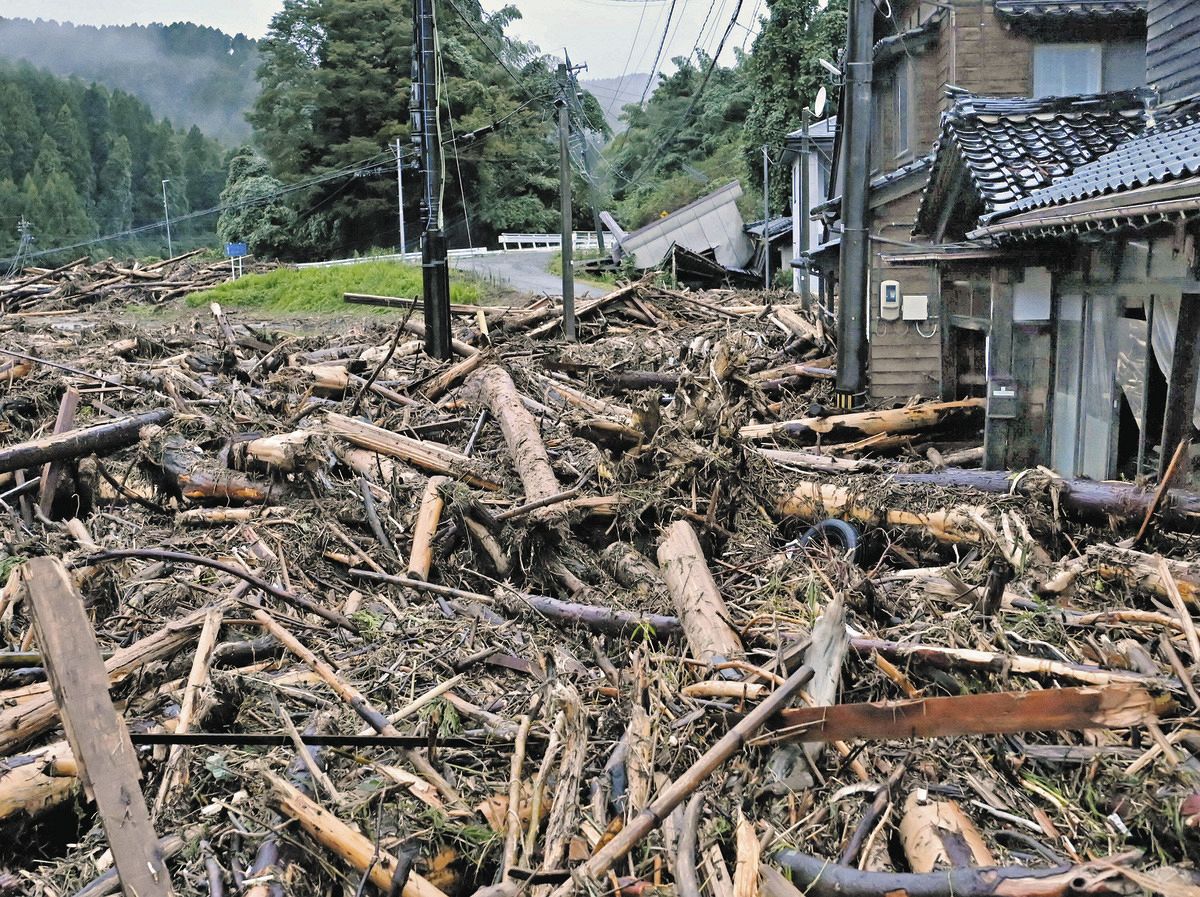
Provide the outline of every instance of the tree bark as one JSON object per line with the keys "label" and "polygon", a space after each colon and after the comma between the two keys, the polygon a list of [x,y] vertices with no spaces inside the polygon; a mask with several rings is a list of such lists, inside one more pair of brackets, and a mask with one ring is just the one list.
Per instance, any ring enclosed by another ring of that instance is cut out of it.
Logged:
{"label": "tree bark", "polygon": [[776,860],[793,874],[795,883],[809,897],[878,897],[882,895],[903,895],[907,897],[1075,897],[1079,895],[1122,895],[1128,892],[1127,882],[1120,876],[1113,877],[1111,863],[1100,862],[1078,866],[1062,866],[1046,869],[1033,869],[1021,866],[953,869],[929,873],[903,873],[867,872],[839,865],[795,851],[785,850],[776,855]]}
{"label": "tree bark", "polygon": [[171,419],[174,413],[171,409],[160,409],[81,429],[77,429],[0,449],[0,472],[23,470],[43,463],[66,460],[92,454],[104,454],[137,443],[142,428],[153,425],[160,425]]}
{"label": "tree bark", "polygon": [[981,418],[985,402],[981,399],[966,399],[952,402],[933,402],[902,408],[798,419],[771,424],[742,426],[739,436],[744,440],[754,440],[788,436],[801,438],[825,435],[833,437],[904,433],[930,428],[954,421],[971,422]]}
{"label": "tree bark", "polygon": [[739,636],[729,622],[728,610],[711,574],[695,531],[687,521],[676,521],[667,529],[658,549],[658,561],[669,592],[674,602],[679,620],[694,657],[707,663],[715,664],[741,657],[744,651]]}
{"label": "tree bark", "polygon": [[[465,385],[465,392],[476,402],[487,408],[499,423],[515,468],[522,482],[527,502],[549,498],[563,492],[557,481],[535,419],[524,406],[520,395],[507,371],[497,365],[489,365],[471,374]],[[533,515],[543,520],[557,519],[563,510],[556,506],[539,509]]]}

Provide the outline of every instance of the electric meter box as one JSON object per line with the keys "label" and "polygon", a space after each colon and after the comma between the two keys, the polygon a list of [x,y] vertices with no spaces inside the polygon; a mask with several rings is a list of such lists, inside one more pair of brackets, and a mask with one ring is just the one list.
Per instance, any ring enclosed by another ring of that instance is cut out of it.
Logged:
{"label": "electric meter box", "polygon": [[1017,417],[1019,412],[1017,382],[1012,378],[993,377],[988,381],[987,416],[993,419],[1013,419]]}
{"label": "electric meter box", "polygon": [[892,321],[899,319],[901,314],[902,295],[899,282],[894,280],[885,280],[880,283],[880,319]]}
{"label": "electric meter box", "polygon": [[922,294],[905,294],[902,298],[902,320],[907,321],[922,322],[928,320],[928,295]]}

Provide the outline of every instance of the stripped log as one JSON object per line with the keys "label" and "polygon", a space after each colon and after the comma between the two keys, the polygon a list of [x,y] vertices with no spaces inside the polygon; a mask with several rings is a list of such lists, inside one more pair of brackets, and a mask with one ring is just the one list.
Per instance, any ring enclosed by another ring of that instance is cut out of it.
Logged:
{"label": "stripped log", "polygon": [[831,516],[872,526],[905,527],[923,531],[938,541],[948,543],[965,543],[999,547],[1014,566],[1021,570],[1029,560],[1042,565],[1050,563],[1047,554],[1034,540],[1022,518],[1011,510],[999,512],[987,507],[963,504],[950,508],[925,512],[879,508],[878,495],[872,499],[846,486],[804,481],[777,499],[776,510],[780,516],[819,521]]}
{"label": "stripped log", "polygon": [[653,601],[656,606],[665,606],[668,594],[665,581],[659,568],[632,545],[621,541],[616,541],[607,546],[600,554],[601,565],[618,583],[627,589],[641,601]]}
{"label": "stripped log", "polygon": [[907,797],[898,829],[902,845],[911,870],[916,873],[926,873],[942,867],[991,866],[995,861],[977,828],[956,802],[931,800],[921,791],[914,791]]}
{"label": "stripped log", "polygon": [[878,897],[882,895],[903,895],[907,897],[1052,897],[1073,897],[1129,894],[1128,882],[1117,871],[1112,860],[1098,861],[1077,866],[1064,865],[1046,869],[1035,869],[1021,866],[964,868],[926,873],[868,872],[790,850],[785,850],[776,855],[777,862],[792,873],[795,883],[807,897]]}
{"label": "stripped log", "polygon": [[77,429],[0,449],[0,472],[23,470],[43,463],[67,460],[91,454],[105,454],[136,443],[143,428],[166,423],[175,413],[169,409],[160,409],[81,429]]}
{"label": "stripped log", "polygon": [[767,738],[771,740],[826,741],[857,739],[894,740],[985,734],[1006,734],[1035,731],[1073,731],[1097,728],[1127,728],[1155,721],[1156,700],[1143,688],[1125,682],[1100,687],[1076,687],[1025,692],[1006,692],[948,697],[922,698],[891,702],[856,703],[783,710],[779,715],[779,729]]}
{"label": "stripped log", "polygon": [[447,477],[436,476],[430,478],[425,487],[413,532],[412,548],[408,568],[409,576],[419,579],[428,579],[432,562],[432,551],[433,541],[444,506],[444,502],[440,490],[451,482]]}
{"label": "stripped log", "polygon": [[74,767],[74,756],[67,741],[61,740],[21,755],[0,759],[0,821],[19,814],[33,817],[67,800],[78,791],[79,778],[60,769],[58,763],[68,763]]}
{"label": "stripped log", "polygon": [[667,529],[658,549],[658,561],[668,590],[674,602],[681,626],[694,657],[707,663],[716,664],[743,656],[743,647],[737,633],[729,622],[729,613],[711,573],[694,529],[685,521],[676,521]]}
{"label": "stripped log", "polygon": [[[296,820],[315,841],[332,851],[360,873],[367,873],[372,883],[384,893],[389,893],[399,867],[398,859],[324,808],[282,778],[264,770],[262,776],[271,789],[270,800],[275,809],[285,817]],[[414,871],[409,871],[402,892],[403,897],[447,897],[442,891]]]}
{"label": "stripped log", "polygon": [[198,449],[179,437],[169,437],[152,456],[146,459],[144,465],[148,472],[164,490],[175,496],[197,504],[228,504],[232,503],[267,504],[287,491],[285,487],[267,482],[260,482],[221,466]]}
{"label": "stripped log", "polygon": [[[1112,545],[1093,545],[1087,547],[1082,557],[1072,558],[1059,565],[1041,584],[1040,591],[1057,594],[1068,589],[1082,576],[1094,575],[1106,580],[1119,582],[1127,587],[1169,599],[1168,585],[1162,578],[1157,556]],[[1182,598],[1192,604],[1200,603],[1200,564],[1172,559],[1164,559]]]}
{"label": "stripped log", "polygon": [[797,419],[769,424],[743,426],[739,432],[741,440],[750,441],[788,436],[799,438],[828,435],[833,437],[907,433],[954,422],[969,423],[981,418],[985,400],[972,398],[950,402],[932,402],[901,408]]}
{"label": "stripped log", "polygon": [[500,485],[472,472],[472,461],[467,456],[435,443],[410,438],[345,415],[330,412],[325,415],[325,430],[359,448],[406,461],[423,470],[460,479],[480,488],[498,490]]}
{"label": "stripped log", "polygon": [[[562,489],[555,476],[535,418],[523,405],[521,396],[507,371],[496,365],[489,365],[471,374],[464,387],[465,394],[478,404],[486,408],[499,423],[515,468],[522,482],[528,503],[560,494]],[[562,516],[561,506],[540,508],[533,513],[534,518],[546,521]]]}

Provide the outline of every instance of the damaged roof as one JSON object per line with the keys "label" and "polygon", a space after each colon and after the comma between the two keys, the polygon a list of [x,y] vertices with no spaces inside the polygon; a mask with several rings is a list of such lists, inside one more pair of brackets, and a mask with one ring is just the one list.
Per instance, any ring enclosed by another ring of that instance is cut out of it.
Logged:
{"label": "damaged roof", "polygon": [[[947,90],[954,102],[942,118],[942,133],[934,147],[935,162],[918,211],[916,231],[931,233],[950,216],[941,213],[948,202],[956,222],[968,228],[982,215],[1010,208],[1036,192],[1064,179],[1083,166],[1093,162],[1145,129],[1143,91],[1125,91],[1102,94],[1037,99],[976,96],[953,87]],[[970,197],[962,197],[964,187],[971,191]]]}

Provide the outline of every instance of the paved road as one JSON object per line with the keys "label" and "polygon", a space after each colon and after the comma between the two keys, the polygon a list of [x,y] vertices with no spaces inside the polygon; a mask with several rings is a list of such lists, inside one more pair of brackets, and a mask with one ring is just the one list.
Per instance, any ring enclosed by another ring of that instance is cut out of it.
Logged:
{"label": "paved road", "polygon": [[[561,277],[548,271],[547,267],[556,251],[526,250],[467,257],[451,258],[452,267],[473,272],[482,277],[504,285],[518,291],[535,295],[562,296]],[[575,293],[577,298],[602,295],[601,289],[585,283],[576,282]]]}

